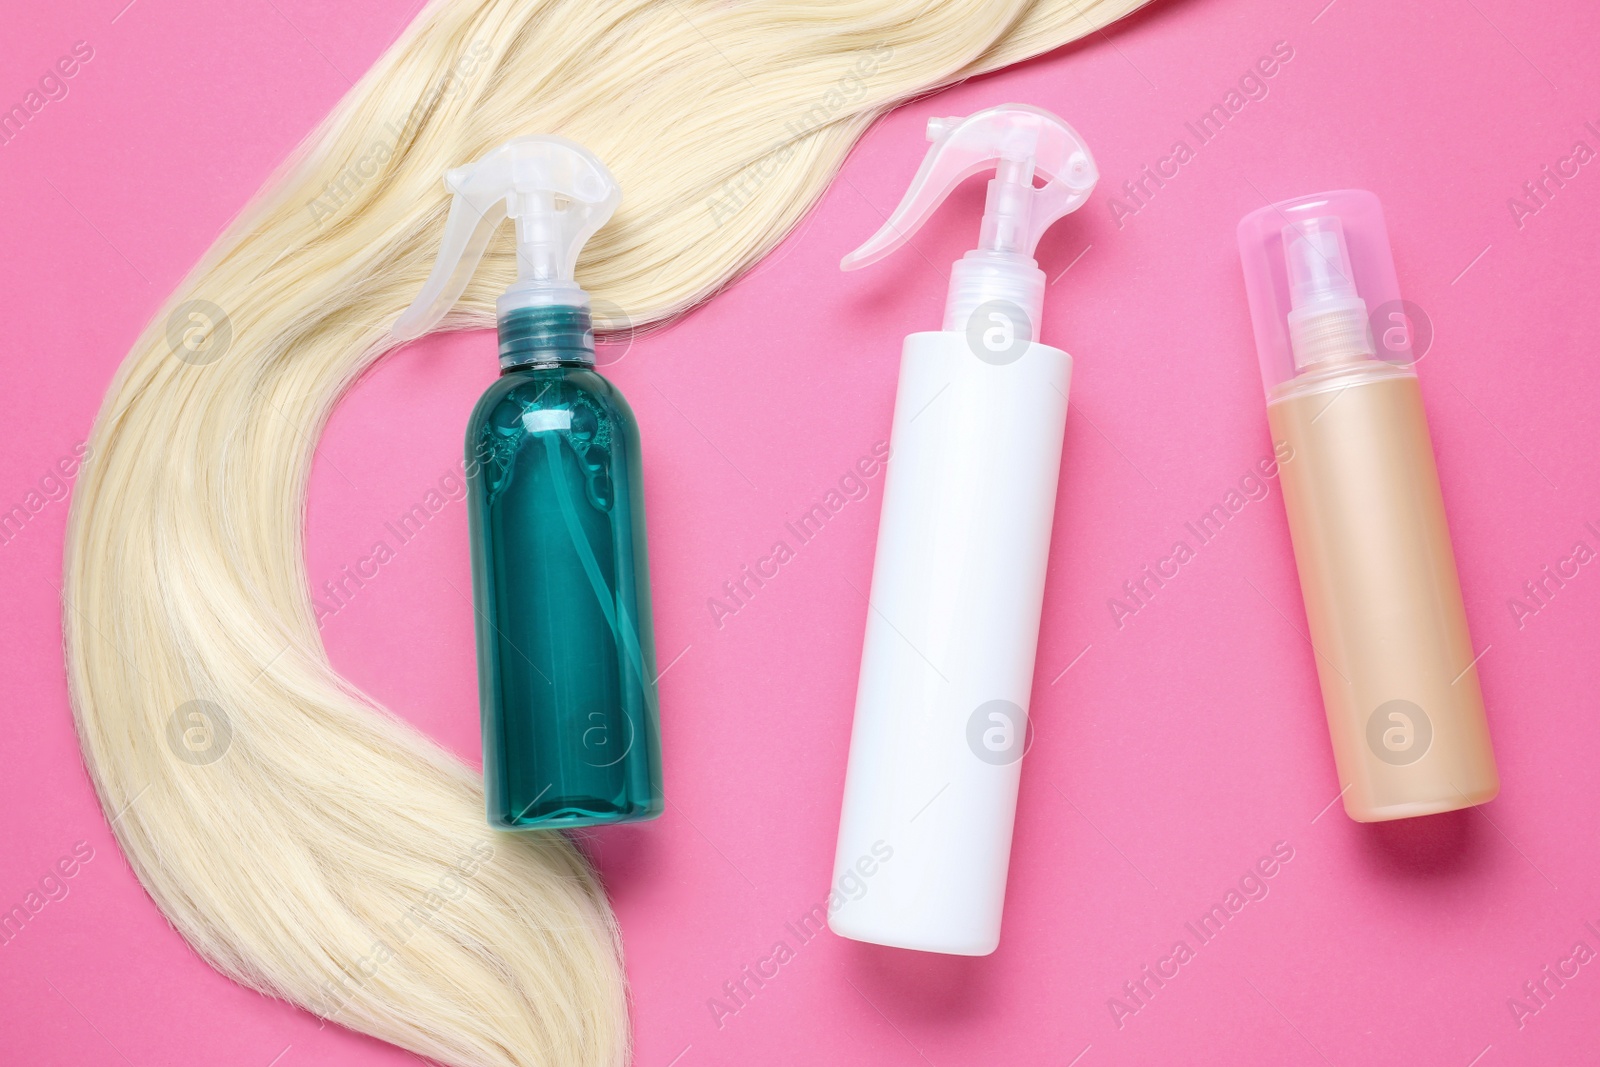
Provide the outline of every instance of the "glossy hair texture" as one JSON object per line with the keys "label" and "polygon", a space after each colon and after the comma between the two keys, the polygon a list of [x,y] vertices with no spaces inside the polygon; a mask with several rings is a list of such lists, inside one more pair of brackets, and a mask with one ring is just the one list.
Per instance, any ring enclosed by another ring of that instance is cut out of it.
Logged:
{"label": "glossy hair texture", "polygon": [[[145,330],[109,386],[71,512],[63,595],[70,686],[85,759],[116,837],[156,904],[201,956],[234,980],[420,1054],[452,1065],[617,1065],[629,1059],[627,1001],[616,925],[593,870],[560,834],[499,835],[487,830],[480,777],[356,690],[333,670],[318,636],[302,546],[307,480],[316,441],[338,397],[393,344],[387,329],[421,287],[436,252],[448,203],[441,174],[522,133],[557,132],[593,150],[617,175],[625,194],[614,220],[589,243],[578,276],[600,306],[621,307],[636,326],[664,319],[701,301],[772,248],[816,201],[861,133],[880,113],[915,94],[1032,56],[1103,27],[1142,0],[821,0],[804,4],[766,0],[435,0],[384,54],[226,232]],[[515,267],[504,228],[444,330],[487,326]]]}

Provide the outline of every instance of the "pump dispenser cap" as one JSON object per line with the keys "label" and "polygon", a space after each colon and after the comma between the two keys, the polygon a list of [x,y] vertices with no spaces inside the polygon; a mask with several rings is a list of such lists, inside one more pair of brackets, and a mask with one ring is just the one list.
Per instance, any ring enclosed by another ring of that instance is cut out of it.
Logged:
{"label": "pump dispenser cap", "polygon": [[516,308],[558,306],[589,307],[589,297],[573,280],[577,259],[584,244],[611,216],[620,199],[620,188],[610,172],[594,155],[572,141],[550,134],[516,137],[474,162],[448,171],[444,182],[453,195],[440,253],[419,295],[392,327],[393,336],[402,341],[421,336],[442,320],[464,291],[495,230],[508,216],[515,220],[518,279],[496,303],[502,322]]}
{"label": "pump dispenser cap", "polygon": [[[962,181],[994,166],[997,175],[990,181],[978,247],[957,263],[952,273],[944,330],[964,330],[974,309],[999,299],[1015,304],[1027,317],[1026,324],[1036,340],[1044,289],[1043,276],[1032,256],[1046,228],[1087,201],[1099,176],[1088,146],[1066,122],[1048,111],[1028,105],[1005,104],[964,117],[934,118],[928,122],[927,137],[933,144],[896,211],[870,240],[842,259],[841,269],[849,271],[877,262],[905,244]],[[1043,187],[1035,187],[1035,175],[1045,178]]]}

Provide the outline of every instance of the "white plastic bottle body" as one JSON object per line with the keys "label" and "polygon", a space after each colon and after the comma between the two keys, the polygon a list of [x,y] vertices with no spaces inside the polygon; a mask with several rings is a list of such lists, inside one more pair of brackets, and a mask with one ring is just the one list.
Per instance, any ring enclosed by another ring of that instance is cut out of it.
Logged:
{"label": "white plastic bottle body", "polygon": [[1066,417],[1071,358],[1063,351],[1032,342],[1015,354],[976,356],[964,332],[911,334],[904,342],[830,903],[830,925],[837,934],[862,941],[951,954],[985,955],[997,948],[1022,758]]}

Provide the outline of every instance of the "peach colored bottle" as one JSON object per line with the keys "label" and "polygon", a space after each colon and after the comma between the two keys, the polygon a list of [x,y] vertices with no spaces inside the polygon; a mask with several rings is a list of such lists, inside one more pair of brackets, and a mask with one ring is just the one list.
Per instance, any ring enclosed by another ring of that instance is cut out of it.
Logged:
{"label": "peach colored bottle", "polygon": [[1379,821],[1441,812],[1487,802],[1499,789],[1480,685],[1413,357],[1416,308],[1401,303],[1380,204],[1371,193],[1347,190],[1278,203],[1247,216],[1239,225],[1239,240],[1267,393],[1268,422],[1281,460],[1280,479],[1345,809],[1357,821]]}

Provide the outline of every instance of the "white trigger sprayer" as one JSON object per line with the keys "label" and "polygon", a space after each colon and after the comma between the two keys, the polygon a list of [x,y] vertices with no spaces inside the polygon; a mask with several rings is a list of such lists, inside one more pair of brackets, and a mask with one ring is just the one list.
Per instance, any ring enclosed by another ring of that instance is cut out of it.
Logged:
{"label": "white trigger sprayer", "polygon": [[842,936],[898,947],[967,955],[985,955],[997,947],[1034,666],[1064,431],[1071,360],[1064,351],[1038,343],[1045,279],[1032,254],[1048,226],[1085,203],[1099,177],[1088,148],[1070,126],[1046,110],[1007,104],[962,118],[932,119],[927,128],[932,145],[902,202],[880,231],[840,263],[848,271],[877,261],[907,242],[957,184],[993,166],[978,247],[953,265],[942,330],[908,335],[903,350],[835,866],[830,926]]}

